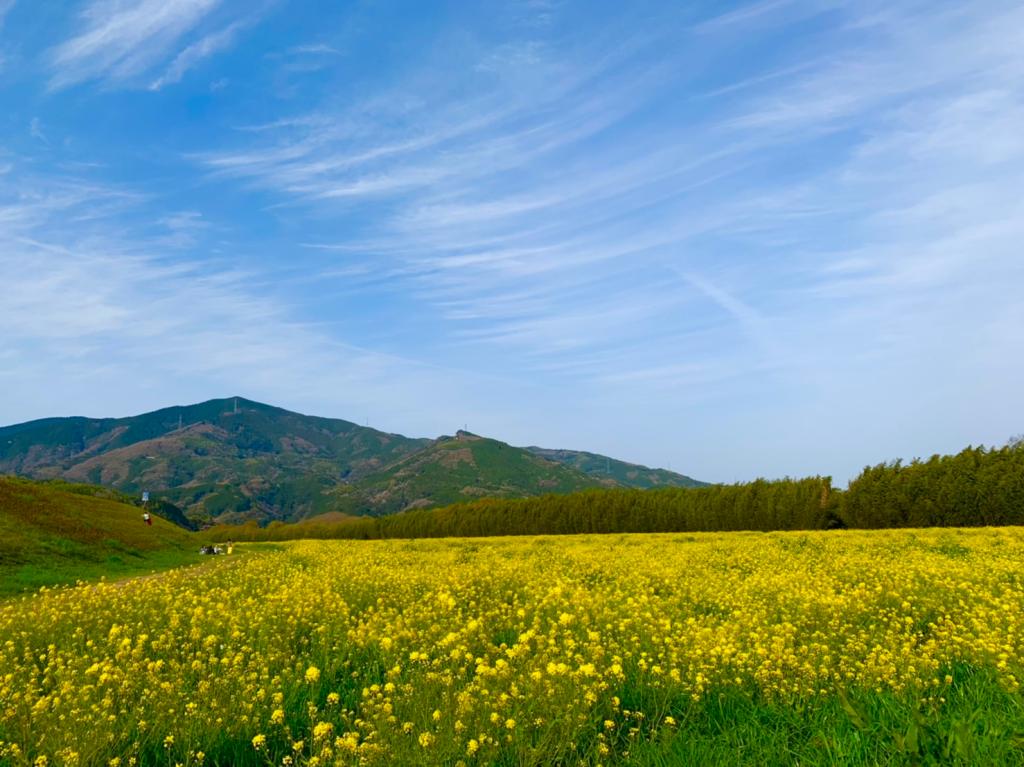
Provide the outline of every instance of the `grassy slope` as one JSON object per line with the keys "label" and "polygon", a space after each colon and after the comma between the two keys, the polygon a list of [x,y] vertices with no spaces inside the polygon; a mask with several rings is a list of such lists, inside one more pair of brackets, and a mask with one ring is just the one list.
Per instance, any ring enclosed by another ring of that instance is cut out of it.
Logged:
{"label": "grassy slope", "polygon": [[53,486],[17,478],[0,477],[0,595],[8,595],[39,587],[102,577],[119,577],[176,565],[199,561],[197,540],[193,534],[155,515],[152,526],[144,525],[139,508],[106,498],[64,491]]}
{"label": "grassy slope", "polygon": [[[141,500],[140,496],[131,496],[113,488],[99,485],[85,484],[61,479],[39,480],[52,489],[74,494],[101,498],[136,507],[142,514]],[[147,507],[151,513],[184,528],[191,530],[197,529],[178,507],[163,499],[154,499],[148,503]]]}

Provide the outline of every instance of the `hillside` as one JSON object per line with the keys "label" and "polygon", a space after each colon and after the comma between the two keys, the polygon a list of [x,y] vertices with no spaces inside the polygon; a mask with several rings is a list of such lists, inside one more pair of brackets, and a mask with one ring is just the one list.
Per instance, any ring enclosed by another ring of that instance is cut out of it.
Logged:
{"label": "hillside", "polygon": [[333,510],[332,492],[347,482],[369,473],[429,444],[428,440],[412,439],[363,427],[347,421],[303,415],[241,398],[226,398],[119,419],[60,418],[39,420],[0,429],[0,473],[15,473],[38,478],[60,477],[71,481],[103,484],[134,495],[146,490],[186,510],[192,520],[234,521],[297,518]]}
{"label": "hillside", "polygon": [[143,504],[139,495],[130,495],[110,487],[82,483],[60,479],[36,480],[41,484],[52,489],[75,494],[101,498],[136,507],[141,515],[144,509],[180,527],[190,530],[196,530],[194,523],[186,517],[182,510],[165,499],[155,498]]}
{"label": "hillside", "polygon": [[549,449],[533,446],[524,449],[546,459],[563,463],[589,475],[603,479],[610,479],[623,486],[644,489],[659,487],[702,487],[708,484],[684,475],[663,469],[654,469],[640,465],[617,460],[601,455],[588,452],[560,449]]}
{"label": "hillside", "polygon": [[381,471],[368,475],[339,496],[339,509],[347,513],[361,515],[382,515],[408,509],[447,504],[486,497],[520,497],[554,493],[566,493],[588,488],[615,485],[556,462],[535,455],[528,450],[461,431],[454,437],[442,437],[429,447],[401,460]]}
{"label": "hillside", "polygon": [[199,560],[195,534],[154,515],[152,527],[143,523],[141,509],[95,494],[69,492],[51,484],[10,477],[0,477],[0,594],[9,594],[23,589],[64,582],[82,577],[119,576],[154,568]]}
{"label": "hillside", "polygon": [[414,507],[439,505],[484,497],[521,497],[607,486],[644,488],[666,486],[688,487],[702,484],[686,476],[579,451],[518,448],[465,433],[430,441],[386,433],[343,420],[309,416],[234,396],[122,418],[49,418],[0,428],[0,473],[104,486],[125,494],[121,499],[137,501],[143,491],[150,491],[154,504],[168,504],[161,511],[171,518],[180,510],[185,524],[297,521],[332,512],[379,515]]}

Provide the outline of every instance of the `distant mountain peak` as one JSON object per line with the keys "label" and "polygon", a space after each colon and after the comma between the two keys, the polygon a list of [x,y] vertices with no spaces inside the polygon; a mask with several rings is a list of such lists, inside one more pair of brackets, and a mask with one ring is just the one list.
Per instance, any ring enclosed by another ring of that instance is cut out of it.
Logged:
{"label": "distant mountain peak", "polygon": [[649,488],[663,486],[688,487],[698,487],[708,484],[666,469],[654,468],[615,459],[606,456],[585,451],[561,449],[549,449],[533,446],[525,448],[538,456],[572,466],[589,475],[613,480],[622,485],[643,488]]}
{"label": "distant mountain peak", "polygon": [[590,487],[693,486],[703,484],[684,476],[580,451],[520,448],[461,429],[433,440],[386,433],[345,420],[305,415],[240,396],[230,396],[187,405],[177,405],[125,418],[49,418],[0,428],[0,472],[39,478],[58,478],[103,485],[134,495],[144,490],[185,510],[193,521],[295,520],[328,512],[378,514],[485,497],[512,497],[569,492]]}

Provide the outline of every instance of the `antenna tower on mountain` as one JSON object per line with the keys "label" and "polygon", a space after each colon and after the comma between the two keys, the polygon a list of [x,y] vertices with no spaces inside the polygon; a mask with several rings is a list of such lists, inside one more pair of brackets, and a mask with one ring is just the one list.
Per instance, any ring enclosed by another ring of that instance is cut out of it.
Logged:
{"label": "antenna tower on mountain", "polygon": [[237,414],[238,412],[238,402],[237,398],[238,397],[234,398],[234,413]]}

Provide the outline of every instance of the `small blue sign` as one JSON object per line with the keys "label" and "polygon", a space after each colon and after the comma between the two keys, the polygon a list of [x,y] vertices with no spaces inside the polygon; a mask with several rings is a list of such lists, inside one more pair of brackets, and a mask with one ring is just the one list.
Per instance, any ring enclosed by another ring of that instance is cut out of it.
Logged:
{"label": "small blue sign", "polygon": [[148,491],[144,491],[142,494],[142,501],[145,503],[149,501],[149,495],[150,495]]}

